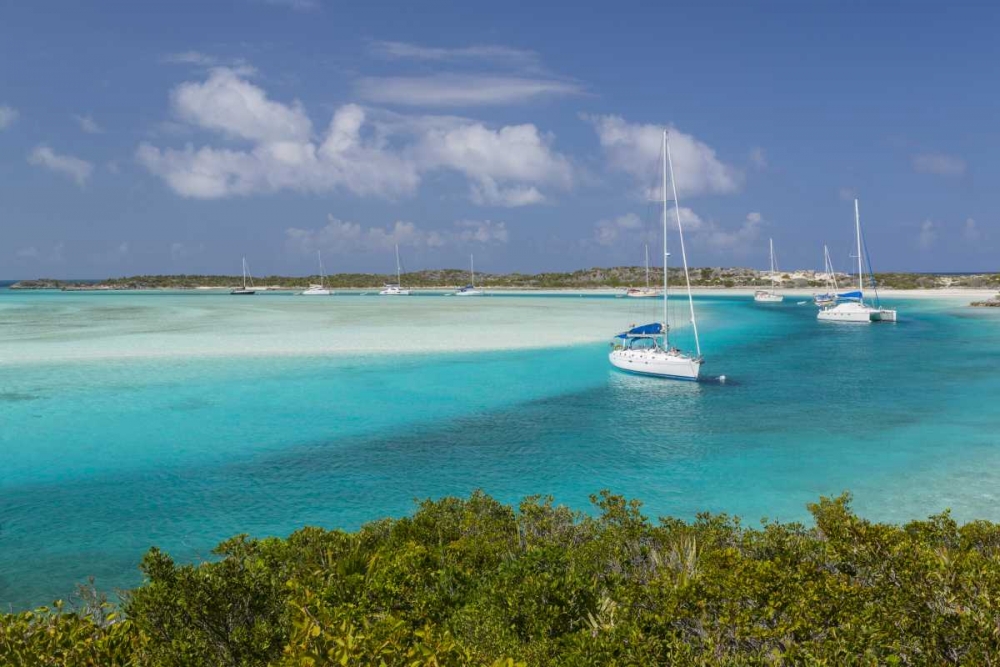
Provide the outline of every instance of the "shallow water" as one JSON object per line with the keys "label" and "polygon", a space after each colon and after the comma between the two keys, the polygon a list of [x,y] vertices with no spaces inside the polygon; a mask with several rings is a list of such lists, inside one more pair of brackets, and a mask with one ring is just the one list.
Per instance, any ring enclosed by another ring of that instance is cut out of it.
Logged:
{"label": "shallow water", "polygon": [[[959,519],[1000,519],[1000,412],[995,407],[1000,385],[1000,317],[947,301],[900,301],[901,323],[870,326],[820,324],[813,308],[789,303],[762,307],[746,297],[698,299],[706,373],[728,375],[726,384],[658,381],[615,373],[606,362],[607,337],[631,323],[657,319],[658,304],[605,297],[504,296],[462,300],[436,296],[391,299],[353,296],[303,298],[274,294],[245,298],[196,293],[17,293],[0,290],[0,604],[21,607],[65,596],[90,574],[104,590],[138,583],[137,561],[153,543],[186,560],[205,558],[217,541],[239,532],[283,535],[305,524],[352,528],[369,519],[408,512],[416,499],[483,489],[507,502],[539,492],[584,509],[589,494],[605,488],[644,500],[648,513],[690,517],[702,509],[786,520],[808,519],[805,503],[850,489],[860,513],[897,522],[951,508]],[[677,338],[689,346],[691,330],[678,326]]]}

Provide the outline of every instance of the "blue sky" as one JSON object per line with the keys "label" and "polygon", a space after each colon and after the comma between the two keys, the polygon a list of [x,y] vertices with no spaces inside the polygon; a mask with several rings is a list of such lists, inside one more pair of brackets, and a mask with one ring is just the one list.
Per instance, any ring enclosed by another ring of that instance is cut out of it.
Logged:
{"label": "blue sky", "polygon": [[997,64],[999,11],[985,3],[947,8],[935,3],[811,3],[583,4],[570,9],[526,3],[343,3],[330,0],[206,0],[201,2],[3,3],[0,16],[0,277],[98,277],[144,273],[237,273],[244,253],[255,273],[310,274],[319,248],[330,271],[391,271],[397,241],[407,268],[464,267],[471,252],[480,271],[553,270],[641,262],[644,242],[658,243],[656,212],[647,200],[656,183],[657,128],[669,126],[693,265],[767,265],[767,237],[774,237],[781,267],[822,267],[822,243],[829,243],[837,268],[848,268],[854,195],[858,196],[876,270],[997,270],[1000,251]]}

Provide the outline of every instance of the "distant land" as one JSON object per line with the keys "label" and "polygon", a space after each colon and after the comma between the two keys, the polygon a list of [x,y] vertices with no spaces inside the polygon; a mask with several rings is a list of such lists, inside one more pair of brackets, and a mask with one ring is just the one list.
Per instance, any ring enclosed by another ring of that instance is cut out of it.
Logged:
{"label": "distant land", "polygon": [[[621,288],[646,285],[645,268],[631,267],[591,268],[572,272],[518,273],[500,274],[476,273],[476,284],[482,287],[496,289],[566,289]],[[100,280],[63,280],[49,279],[21,280],[11,285],[10,289],[63,290],[134,290],[228,288],[241,283],[241,276],[215,275],[140,275]],[[881,273],[875,275],[877,286],[889,289],[1000,289],[1000,273],[963,274],[945,273]],[[769,272],[747,268],[715,268],[691,269],[692,284],[699,287],[724,288],[747,288],[771,283]],[[410,288],[446,289],[468,284],[468,271],[456,269],[441,269],[403,273],[401,283]],[[371,289],[395,281],[395,275],[359,273],[339,273],[325,277],[327,286],[338,289]],[[820,272],[805,270],[779,273],[778,278],[783,288],[826,288],[828,276]],[[282,290],[300,289],[319,281],[319,276],[255,276],[254,283],[261,289]],[[842,289],[849,289],[857,278],[839,272],[835,278]],[[650,268],[650,283],[655,286],[662,284],[662,268]],[[670,283],[679,284],[683,281],[683,270],[670,268]]]}

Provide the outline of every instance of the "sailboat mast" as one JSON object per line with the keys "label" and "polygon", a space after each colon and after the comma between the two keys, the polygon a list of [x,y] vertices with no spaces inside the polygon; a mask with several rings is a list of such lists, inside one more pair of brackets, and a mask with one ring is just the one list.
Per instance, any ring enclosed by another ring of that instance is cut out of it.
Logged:
{"label": "sailboat mast", "polygon": [[679,234],[688,298],[690,315],[697,355],[701,357],[700,344],[696,320],[693,304],[693,296],[692,292],[682,227],[679,211],[680,207],[676,189],[676,183],[674,178],[669,148],[669,144],[666,131],[664,131],[664,144],[667,162],[669,166],[671,186],[672,186],[675,206],[675,211]]}
{"label": "sailboat mast", "polygon": [[772,292],[775,288],[775,266],[773,244],[773,239],[769,239],[770,251],[770,272],[771,276]]}
{"label": "sailboat mast", "polygon": [[862,294],[862,302],[863,300],[863,276],[861,246],[860,223],[859,214],[858,199],[855,198],[854,203],[855,207],[856,229],[857,254],[858,260],[858,270],[859,290]]}
{"label": "sailboat mast", "polygon": [[475,282],[474,265],[474,255],[470,253],[470,265],[471,283],[474,287]]}
{"label": "sailboat mast", "polygon": [[324,268],[322,262],[321,251],[317,251],[318,260],[320,275],[320,281],[321,287],[325,287],[325,281]]}
{"label": "sailboat mast", "polygon": [[245,256],[242,259],[242,270],[243,286],[243,290],[246,290],[247,286],[247,268]]}
{"label": "sailboat mast", "polygon": [[648,243],[645,246],[645,267],[646,285],[647,291],[650,287],[649,261]]}
{"label": "sailboat mast", "polygon": [[663,205],[663,252],[664,256],[663,271],[664,294],[663,301],[664,348],[669,347],[668,302],[668,259],[669,255],[668,251],[667,206],[667,181],[668,159],[667,131],[664,130],[662,139],[663,155],[662,185]]}
{"label": "sailboat mast", "polygon": [[401,268],[400,261],[399,257],[398,244],[396,244],[395,249],[397,269],[397,285],[401,287]]}

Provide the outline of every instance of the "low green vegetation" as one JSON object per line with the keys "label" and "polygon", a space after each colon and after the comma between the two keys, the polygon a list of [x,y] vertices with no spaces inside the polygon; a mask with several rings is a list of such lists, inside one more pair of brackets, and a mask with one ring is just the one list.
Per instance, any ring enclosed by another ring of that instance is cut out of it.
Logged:
{"label": "low green vegetation", "polygon": [[640,503],[606,493],[594,498],[594,515],[583,515],[539,497],[528,498],[515,509],[478,492],[469,498],[422,502],[412,517],[374,521],[354,533],[305,528],[284,539],[233,538],[217,547],[215,562],[181,565],[154,548],[142,560],[143,585],[125,594],[119,611],[90,592],[74,611],[62,606],[0,616],[0,665],[63,665],[212,666],[423,665],[996,665],[1000,654],[1000,526],[981,521],[959,526],[947,513],[900,526],[869,522],[852,513],[847,496],[810,505],[814,525],[766,522],[751,528],[726,515],[702,515],[692,522],[642,516]]}
{"label": "low green vegetation", "polygon": [[[572,272],[521,273],[501,274],[477,273],[477,284],[491,288],[524,289],[565,289],[616,288],[645,285],[645,267],[612,267],[584,269]],[[202,275],[144,275],[95,281],[24,280],[14,285],[13,289],[193,289],[199,287],[227,288],[242,284],[242,276]],[[874,276],[879,287],[895,289],[970,288],[1000,288],[1000,274],[957,275],[906,273],[885,273]],[[769,284],[767,273],[747,268],[705,268],[691,269],[690,275],[693,286],[714,288],[749,287]],[[451,288],[467,284],[470,273],[459,269],[413,271],[402,275],[404,286],[420,289]],[[396,280],[396,275],[344,273],[326,276],[326,285],[336,289],[373,289]],[[319,276],[292,277],[284,276],[262,276],[253,278],[258,287],[300,289],[319,282]],[[826,283],[811,273],[793,274],[782,274],[782,287],[807,288],[826,288]],[[685,279],[681,268],[670,268],[669,282],[679,286]],[[655,286],[663,283],[662,268],[650,268],[650,282]],[[856,284],[856,278],[843,273],[837,277],[842,286]]]}

